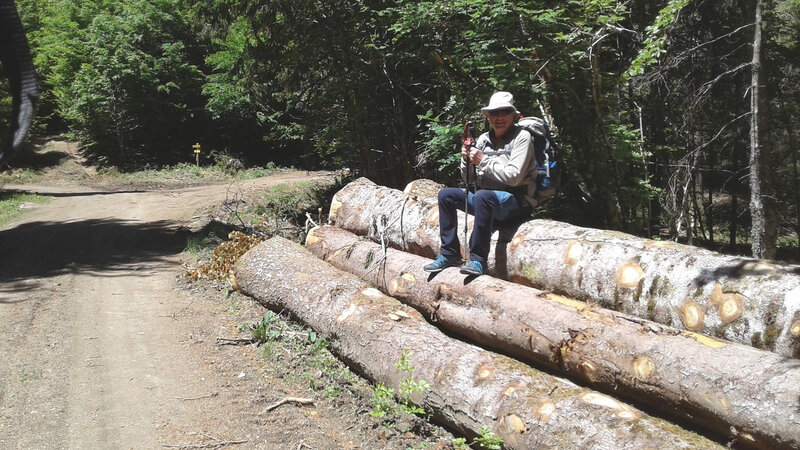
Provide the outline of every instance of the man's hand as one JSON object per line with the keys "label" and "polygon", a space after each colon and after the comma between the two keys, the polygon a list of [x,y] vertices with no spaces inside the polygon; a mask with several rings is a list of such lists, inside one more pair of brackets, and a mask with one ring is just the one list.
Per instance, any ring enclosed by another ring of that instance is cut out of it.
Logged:
{"label": "man's hand", "polygon": [[482,151],[476,147],[472,147],[462,146],[461,156],[465,160],[469,160],[470,163],[474,165],[479,165],[482,160],[484,156]]}

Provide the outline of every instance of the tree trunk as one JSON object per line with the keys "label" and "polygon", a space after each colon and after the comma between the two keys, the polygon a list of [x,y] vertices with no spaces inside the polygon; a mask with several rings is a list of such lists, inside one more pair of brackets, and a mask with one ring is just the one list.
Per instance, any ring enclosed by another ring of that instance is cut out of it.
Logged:
{"label": "tree trunk", "polygon": [[[421,269],[428,259],[389,248],[384,259],[381,246],[337,227],[326,227],[313,229],[307,239],[307,248],[322,259],[371,283],[386,293],[413,307],[447,330],[550,370],[559,371],[596,389],[646,404],[650,408],[696,426],[701,426],[729,440],[737,440],[748,434],[754,438],[746,443],[765,447],[800,446],[800,415],[796,393],[800,380],[800,368],[789,359],[751,347],[708,338],[572,300],[545,293],[532,288],[488,277],[480,277],[466,284],[456,269],[449,269],[431,278]],[[726,386],[736,386],[732,389],[719,385],[722,376]]]}
{"label": "tree trunk", "polygon": [[[762,261],[728,256],[671,242],[651,241],[618,232],[584,228],[549,220],[531,220],[515,228],[504,228],[493,236],[493,247],[490,253],[489,270],[497,276],[672,326],[682,326],[687,329],[774,351],[783,356],[800,357],[800,267],[777,265]],[[333,223],[352,232],[378,240],[382,236],[390,245],[422,256],[433,257],[439,252],[438,209],[433,196],[414,198],[396,190],[377,186],[364,178],[351,183],[333,197],[330,216]]]}
{"label": "tree trunk", "polygon": [[408,374],[397,369],[396,365],[405,350],[411,353],[414,380],[426,380],[431,386],[411,399],[415,403],[432,412],[434,419],[469,437],[478,436],[480,428],[487,426],[503,439],[504,448],[519,449],[579,447],[631,448],[653,447],[662,448],[716,447],[706,439],[649,416],[612,398],[538,371],[518,362],[448,337],[426,322],[419,313],[369,287],[356,276],[343,272],[311,255],[307,250],[282,238],[273,238],[253,248],[238,261],[233,271],[236,286],[269,308],[288,311],[330,341],[332,349],[353,368],[370,380],[387,384],[396,390]]}
{"label": "tree trunk", "polygon": [[709,187],[707,191],[708,195],[707,200],[703,203],[705,203],[704,208],[706,215],[707,227],[709,234],[709,243],[713,246],[715,242],[715,231],[713,193],[712,189]]}
{"label": "tree trunk", "polygon": [[729,231],[729,245],[734,248],[737,244],[738,222],[738,197],[735,193],[731,195],[731,209]]}
{"label": "tree trunk", "polygon": [[750,207],[752,219],[752,252],[754,258],[774,258],[776,251],[777,226],[769,189],[772,184],[769,182],[770,174],[768,135],[768,129],[767,98],[762,79],[763,72],[762,61],[763,54],[762,41],[762,0],[757,0],[755,7],[755,30],[753,42],[752,79],[750,88],[751,94],[751,107],[750,186],[751,192]]}

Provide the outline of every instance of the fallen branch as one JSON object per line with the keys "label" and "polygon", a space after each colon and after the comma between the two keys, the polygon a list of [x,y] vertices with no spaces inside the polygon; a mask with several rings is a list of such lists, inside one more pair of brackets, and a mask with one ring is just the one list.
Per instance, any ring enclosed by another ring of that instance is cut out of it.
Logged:
{"label": "fallen branch", "polygon": [[162,444],[162,447],[169,448],[190,448],[194,449],[215,448],[219,448],[231,445],[235,445],[242,444],[249,442],[248,440],[228,440],[226,441],[221,441],[203,444]]}
{"label": "fallen branch", "polygon": [[303,405],[314,405],[315,401],[312,399],[293,397],[287,397],[269,406],[265,409],[265,413],[271,411],[285,404],[289,403],[293,403]]}
{"label": "fallen branch", "polygon": [[218,395],[218,391],[213,393],[197,397],[189,397],[191,398],[175,396],[175,398],[180,400],[183,401],[192,400],[196,400],[215,397]]}
{"label": "fallen branch", "polygon": [[219,345],[244,345],[255,344],[259,343],[259,340],[255,338],[227,338],[217,337],[215,342]]}

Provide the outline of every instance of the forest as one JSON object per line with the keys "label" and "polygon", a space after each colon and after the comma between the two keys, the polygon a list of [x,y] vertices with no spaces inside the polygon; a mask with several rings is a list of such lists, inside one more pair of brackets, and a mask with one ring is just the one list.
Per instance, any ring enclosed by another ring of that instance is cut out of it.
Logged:
{"label": "forest", "polygon": [[[561,148],[562,181],[559,195],[545,204],[537,214],[579,225],[623,231],[654,239],[676,240],[725,252],[797,260],[800,229],[800,135],[794,126],[800,123],[800,0],[627,0],[510,1],[310,0],[17,0],[31,46],[42,93],[29,145],[60,133],[80,142],[88,159],[97,165],[128,170],[193,161],[192,144],[203,145],[202,163],[211,165],[220,154],[238,158],[247,165],[277,164],[306,168],[348,169],[379,184],[398,188],[419,177],[456,185],[458,143],[465,120],[486,126],[479,111],[495,90],[511,91],[522,114],[544,117],[552,124]],[[7,85],[0,86],[0,120],[7,120],[10,103]]]}

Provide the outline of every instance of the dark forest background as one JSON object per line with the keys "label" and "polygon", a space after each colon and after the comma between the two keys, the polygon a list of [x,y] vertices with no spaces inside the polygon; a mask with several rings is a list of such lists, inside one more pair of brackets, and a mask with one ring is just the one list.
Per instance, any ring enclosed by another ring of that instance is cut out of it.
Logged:
{"label": "dark forest background", "polygon": [[[318,1],[310,0],[17,0],[31,44],[43,93],[32,141],[63,133],[78,140],[92,163],[127,170],[193,161],[192,143],[202,143],[206,159],[223,153],[252,165],[276,164],[307,168],[347,168],[378,183],[401,188],[410,180],[423,177],[456,184],[456,147],[464,120],[483,122],[478,110],[495,90],[511,90],[522,114],[544,116],[554,124],[561,145],[564,176],[560,195],[539,212],[540,216],[662,239],[675,239],[724,251],[794,258],[800,230],[800,177],[798,173],[800,108],[800,0],[613,1],[609,0],[536,1],[470,0],[427,1],[385,0]],[[5,121],[10,107],[7,85],[1,85],[0,119]]]}

